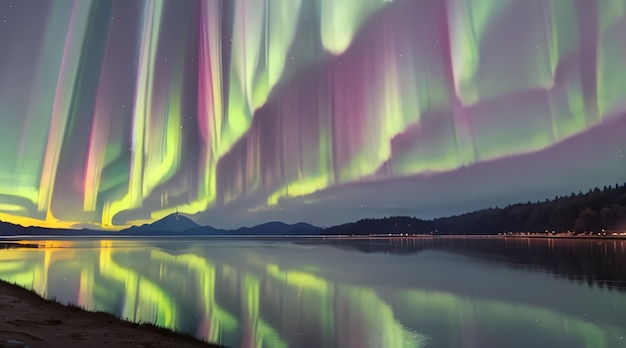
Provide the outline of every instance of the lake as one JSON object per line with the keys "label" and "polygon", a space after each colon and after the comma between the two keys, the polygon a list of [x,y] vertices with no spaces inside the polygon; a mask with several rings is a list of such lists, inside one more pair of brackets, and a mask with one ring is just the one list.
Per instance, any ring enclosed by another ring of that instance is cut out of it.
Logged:
{"label": "lake", "polygon": [[115,314],[131,320],[155,323],[231,347],[574,347],[626,347],[626,241],[537,238],[409,238],[387,239],[267,239],[122,239],[114,240],[78,239],[30,241],[20,247],[4,244],[0,252],[0,278],[34,290],[45,297]]}

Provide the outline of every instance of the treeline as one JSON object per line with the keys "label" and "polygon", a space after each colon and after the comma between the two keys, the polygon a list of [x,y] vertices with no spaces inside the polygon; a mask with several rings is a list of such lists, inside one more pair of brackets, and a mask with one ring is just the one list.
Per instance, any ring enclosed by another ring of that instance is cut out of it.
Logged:
{"label": "treeline", "polygon": [[381,234],[398,234],[402,233],[421,234],[430,233],[433,227],[433,222],[410,217],[399,216],[401,217],[375,218],[364,219],[354,222],[330,227],[323,230],[323,234],[336,235],[358,235]]}
{"label": "treeline", "polygon": [[430,220],[424,220],[408,217],[392,217],[376,219],[366,219],[325,229],[324,234],[352,234],[356,235],[379,234],[398,234],[402,233],[417,234],[493,234],[513,232],[543,232],[548,231],[577,233],[626,230],[626,183],[621,185],[606,186],[602,189],[594,188],[585,193],[573,193],[568,196],[556,197],[551,200],[513,204],[503,208],[490,208],[460,215]]}

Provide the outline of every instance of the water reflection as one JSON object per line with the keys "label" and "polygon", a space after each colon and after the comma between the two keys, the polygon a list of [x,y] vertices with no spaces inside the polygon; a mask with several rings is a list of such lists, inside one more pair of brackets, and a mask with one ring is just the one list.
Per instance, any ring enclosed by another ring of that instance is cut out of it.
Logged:
{"label": "water reflection", "polygon": [[[584,282],[588,284],[626,290],[626,240],[606,239],[583,239],[508,237],[478,238],[470,237],[410,238],[380,239],[376,238],[355,238],[335,240],[331,245],[339,248],[370,253],[387,253],[399,255],[413,254],[427,250],[440,250],[469,256],[473,258],[502,263],[515,268],[532,271],[542,271],[567,278],[573,281]],[[310,240],[300,243],[314,244],[320,241]]]}
{"label": "water reflection", "polygon": [[[193,241],[45,241],[37,248],[11,248],[0,250],[0,278],[31,288],[46,296],[139,321],[153,322],[233,347],[529,347],[626,347],[626,292],[612,290],[599,284],[619,286],[626,278],[620,265],[626,264],[624,242],[560,241],[508,240],[407,240],[375,240],[280,242],[215,240]],[[578,279],[590,279],[593,286],[582,283]]]}

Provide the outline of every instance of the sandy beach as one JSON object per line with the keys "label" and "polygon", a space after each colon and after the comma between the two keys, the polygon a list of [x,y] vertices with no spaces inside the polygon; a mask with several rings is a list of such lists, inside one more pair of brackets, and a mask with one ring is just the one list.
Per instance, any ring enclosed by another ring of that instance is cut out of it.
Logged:
{"label": "sandy beach", "polygon": [[191,337],[149,325],[140,325],[121,320],[110,314],[99,312],[89,312],[76,307],[62,305],[52,301],[45,300],[32,292],[15,285],[0,281],[0,348],[11,347],[164,347],[219,347],[201,341]]}

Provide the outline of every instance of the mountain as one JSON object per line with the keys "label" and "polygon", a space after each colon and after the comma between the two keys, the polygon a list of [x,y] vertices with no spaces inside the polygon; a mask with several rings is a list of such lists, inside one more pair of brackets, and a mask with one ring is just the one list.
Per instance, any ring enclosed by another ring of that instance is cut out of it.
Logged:
{"label": "mountain", "polygon": [[177,213],[174,213],[150,224],[146,224],[139,226],[134,226],[120,231],[120,234],[129,235],[142,235],[148,234],[152,235],[173,234],[179,234],[184,231],[194,229],[200,227],[200,226],[190,219]]}
{"label": "mountain", "polygon": [[26,227],[8,222],[0,221],[0,236],[19,236],[17,235],[26,236],[46,236],[61,235],[74,236],[83,235],[98,234],[100,231],[84,229],[68,229],[44,227],[32,226]]}
{"label": "mountain", "polygon": [[25,234],[26,229],[24,227],[7,222],[0,222],[0,235],[6,236],[9,235],[14,235]]}

